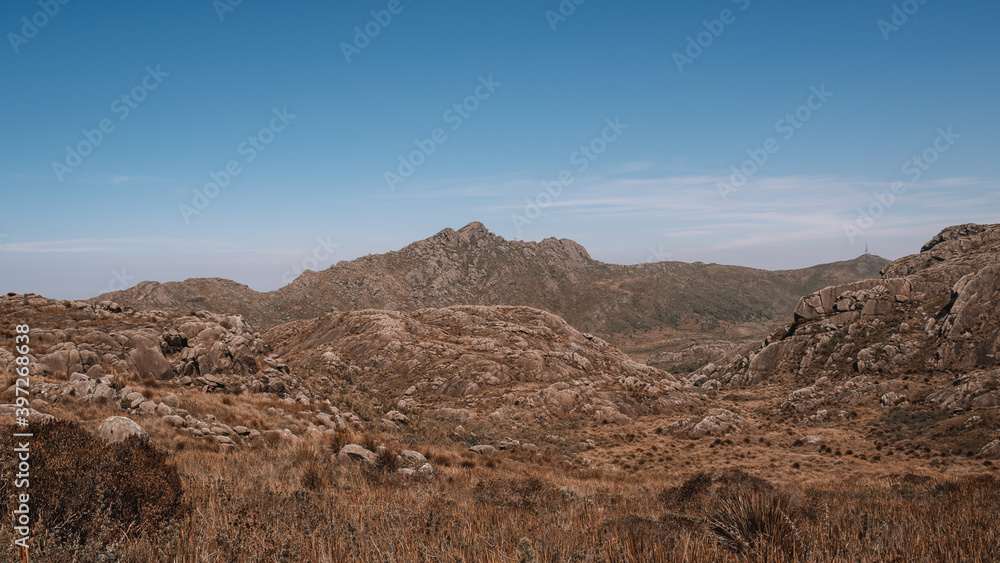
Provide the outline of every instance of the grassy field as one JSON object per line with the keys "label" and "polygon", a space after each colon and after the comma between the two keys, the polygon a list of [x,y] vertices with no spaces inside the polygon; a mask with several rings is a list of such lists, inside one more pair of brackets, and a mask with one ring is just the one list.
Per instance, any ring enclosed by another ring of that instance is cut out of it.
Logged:
{"label": "grassy field", "polygon": [[[55,479],[34,484],[32,491],[49,499],[33,532],[31,561],[325,562],[338,561],[530,562],[597,561],[629,562],[846,561],[876,562],[953,561],[1000,561],[999,480],[989,475],[944,479],[906,474],[816,482],[777,482],[750,467],[678,473],[666,465],[638,474],[584,470],[522,454],[484,458],[456,447],[417,447],[438,470],[435,478],[405,477],[396,471],[393,443],[373,466],[341,465],[332,460],[332,443],[273,444],[237,451],[223,451],[202,441],[172,441],[170,456],[138,442],[92,452],[93,461],[61,484]],[[91,446],[83,432],[38,439],[47,456],[45,472],[63,463],[79,463],[80,452]],[[156,495],[121,491],[114,472],[154,488]],[[0,530],[5,560],[17,561],[9,525]],[[182,488],[182,503],[167,502],[171,479],[176,474]],[[10,466],[4,465],[5,498],[9,496]],[[381,437],[372,435],[354,440],[375,446]],[[153,430],[153,443],[165,438]]]}

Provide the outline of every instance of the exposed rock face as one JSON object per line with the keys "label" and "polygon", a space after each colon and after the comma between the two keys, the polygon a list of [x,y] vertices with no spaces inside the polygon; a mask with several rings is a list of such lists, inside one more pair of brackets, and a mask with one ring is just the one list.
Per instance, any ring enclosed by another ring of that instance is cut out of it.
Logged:
{"label": "exposed rock face", "polygon": [[982,448],[980,455],[984,457],[993,459],[1000,458],[1000,439],[994,440]]}
{"label": "exposed rock face", "polygon": [[[334,313],[318,319],[284,325],[269,332],[265,337],[292,367],[314,363],[316,358],[330,357],[318,351],[334,352],[340,360],[328,365],[337,367],[354,365],[378,370],[385,374],[409,380],[414,374],[425,380],[444,379],[445,383],[434,386],[437,393],[457,397],[474,395],[483,387],[517,380],[538,381],[558,381],[590,374],[604,376],[668,377],[663,372],[635,362],[599,338],[582,334],[554,315],[526,307],[463,307],[427,309],[408,314],[390,311],[362,311],[350,313]],[[417,393],[427,389],[417,385]]]}
{"label": "exposed rock face", "polygon": [[730,341],[712,341],[691,343],[678,351],[657,353],[646,361],[647,365],[666,371],[674,373],[689,373],[710,363],[723,363],[727,357],[735,352],[738,345]]}
{"label": "exposed rock face", "polygon": [[[211,378],[224,371],[228,376],[255,374],[259,371],[258,359],[268,352],[263,340],[240,316],[199,312],[187,315],[151,311],[137,312],[110,302],[93,303],[51,300],[32,295],[7,295],[0,297],[0,315],[14,318],[45,314],[46,322],[32,327],[32,362],[39,374],[69,378],[75,374],[96,380],[104,373],[133,374],[141,378],[166,379],[182,376],[197,378]],[[13,374],[14,356],[0,350],[0,369]],[[106,389],[101,389],[99,395],[107,400],[112,398]],[[88,395],[97,389],[81,389],[76,395]],[[67,328],[53,328],[67,323]],[[213,385],[212,381],[206,380],[204,384]]]}
{"label": "exposed rock face", "polygon": [[115,416],[107,419],[100,424],[95,432],[97,436],[111,443],[121,442],[133,436],[145,438],[147,435],[144,429],[135,422],[127,417]]}
{"label": "exposed rock face", "polygon": [[[457,406],[469,400],[493,399],[494,416],[544,418],[553,414],[585,413],[601,422],[627,423],[639,413],[672,409],[671,392],[681,387],[670,374],[636,362],[598,337],[581,333],[553,314],[526,307],[463,306],[440,309],[425,309],[410,313],[371,310],[348,313],[333,313],[311,321],[301,321],[280,326],[266,333],[267,342],[295,369],[317,371],[368,382],[373,391],[395,394],[401,407],[412,408],[431,399],[436,403],[452,401],[457,405],[435,409],[430,414],[465,422],[473,416]],[[648,398],[646,404],[629,397],[628,390],[642,391]]]}
{"label": "exposed rock face", "polygon": [[164,356],[160,347],[152,338],[131,331],[124,335],[127,339],[127,348],[124,353],[141,377],[149,377],[155,379],[167,379],[174,375],[173,368]]}
{"label": "exposed rock face", "polygon": [[737,414],[726,409],[715,408],[709,410],[704,417],[695,417],[679,421],[666,426],[663,430],[669,433],[684,434],[693,438],[700,438],[705,436],[720,437],[727,437],[742,433],[754,427]]}
{"label": "exposed rock face", "polygon": [[195,307],[228,314],[239,313],[263,330],[288,321],[318,317],[331,311],[372,309],[406,311],[457,305],[524,305],[553,312],[580,329],[610,337],[617,334],[673,328],[702,332],[711,327],[721,335],[734,325],[780,322],[801,294],[834,284],[875,277],[887,261],[870,255],[851,261],[792,271],[774,272],[738,267],[670,262],[629,266],[612,265],[593,260],[582,246],[570,240],[550,238],[539,242],[508,241],[488,231],[481,223],[472,223],[457,231],[449,229],[397,251],[341,262],[322,272],[307,272],[286,287],[264,294],[227,280],[197,279],[176,283],[144,282],[133,288],[100,296],[92,301],[110,300],[137,308],[188,311]]}
{"label": "exposed rock face", "polygon": [[[802,298],[795,310],[794,324],[771,335],[762,346],[728,364],[709,378],[726,387],[748,385],[783,373],[796,379],[825,377],[843,379],[848,375],[890,379],[892,375],[933,371],[959,373],[997,367],[1000,344],[1000,226],[963,225],[947,229],[928,243],[920,254],[903,258],[887,266],[882,278],[828,287]],[[952,388],[943,388],[927,397],[928,402],[947,408],[964,408],[976,400],[981,405],[996,402],[996,393],[983,387],[995,379],[995,371],[967,377]],[[894,389],[880,394],[883,404],[897,404],[906,398]]]}
{"label": "exposed rock face", "polygon": [[927,403],[947,410],[977,408],[987,408],[1000,406],[1000,369],[988,372],[978,372],[958,378],[951,384],[937,389],[925,398]]}

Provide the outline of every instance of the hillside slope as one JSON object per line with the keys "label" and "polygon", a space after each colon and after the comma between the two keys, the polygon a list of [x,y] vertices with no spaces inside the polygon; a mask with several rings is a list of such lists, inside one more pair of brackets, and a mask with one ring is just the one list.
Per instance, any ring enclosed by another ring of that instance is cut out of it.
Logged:
{"label": "hillside slope", "polygon": [[791,310],[799,296],[826,286],[875,277],[889,261],[873,256],[803,269],[777,272],[713,264],[666,262],[628,266],[607,264],[592,259],[584,248],[571,240],[550,238],[539,242],[508,241],[488,231],[481,223],[472,223],[457,231],[449,229],[397,251],[341,262],[321,272],[306,272],[287,286],[265,294],[224,279],[196,279],[168,283],[144,282],[130,289],[101,295],[91,302],[108,300],[136,308],[187,311],[195,309],[242,315],[257,328],[265,330],[285,322],[319,317],[333,310],[373,309],[407,311],[456,305],[516,305],[546,310],[565,318],[574,327],[613,339],[636,333],[679,330],[686,334],[707,332],[719,335],[736,332],[733,328],[748,325],[751,334],[780,321]]}

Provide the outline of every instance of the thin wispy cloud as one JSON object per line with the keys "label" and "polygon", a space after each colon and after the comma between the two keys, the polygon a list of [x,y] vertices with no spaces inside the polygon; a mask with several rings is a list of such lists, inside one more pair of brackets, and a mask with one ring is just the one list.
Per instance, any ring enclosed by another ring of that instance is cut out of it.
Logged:
{"label": "thin wispy cloud", "polygon": [[102,253],[130,251],[144,248],[161,250],[166,246],[174,251],[183,250],[189,253],[201,254],[208,253],[272,253],[277,254],[302,253],[302,248],[275,248],[252,246],[244,246],[237,243],[206,239],[132,238],[82,238],[50,241],[32,241],[0,244],[0,252],[21,253]]}

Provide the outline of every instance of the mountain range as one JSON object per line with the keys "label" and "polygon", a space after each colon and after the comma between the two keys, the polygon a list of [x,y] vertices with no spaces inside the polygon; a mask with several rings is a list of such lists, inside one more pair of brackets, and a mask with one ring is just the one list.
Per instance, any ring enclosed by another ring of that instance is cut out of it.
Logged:
{"label": "mountain range", "polygon": [[536,242],[509,241],[487,230],[484,225],[475,221],[456,231],[449,228],[397,251],[343,261],[319,272],[307,271],[291,283],[272,292],[260,292],[228,279],[206,278],[164,283],[145,281],[129,289],[103,294],[90,301],[111,301],[134,308],[186,312],[197,309],[241,315],[262,332],[285,322],[315,318],[330,312],[375,309],[407,312],[456,305],[515,305],[542,309],[560,316],[577,329],[598,334],[627,351],[641,354],[662,348],[664,342],[688,343],[692,338],[754,338],[762,336],[791,312],[800,296],[828,286],[877,277],[889,261],[869,254],[853,260],[794,270],[776,271],[702,263],[663,262],[628,265],[609,264],[591,258],[586,249],[572,240],[551,238]]}

